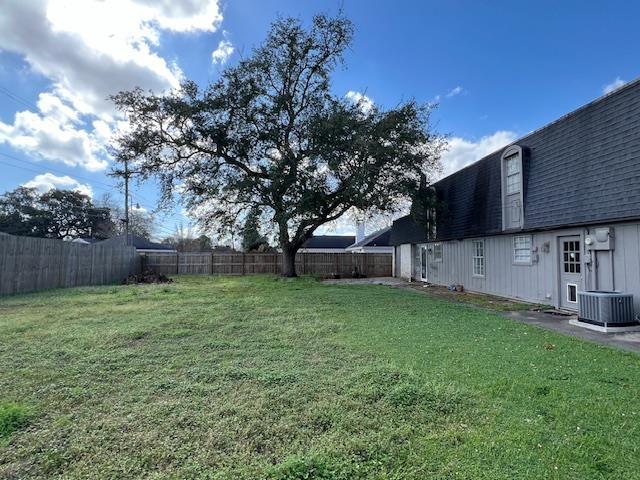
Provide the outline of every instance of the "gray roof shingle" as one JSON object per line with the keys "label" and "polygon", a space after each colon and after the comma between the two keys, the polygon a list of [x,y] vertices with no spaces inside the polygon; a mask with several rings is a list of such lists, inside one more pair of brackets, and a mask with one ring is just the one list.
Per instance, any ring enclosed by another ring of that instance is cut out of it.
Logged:
{"label": "gray roof shingle", "polygon": [[341,235],[319,235],[310,237],[303,245],[302,248],[332,249],[344,249],[354,243],[355,239],[355,236]]}
{"label": "gray roof shingle", "polygon": [[369,247],[380,246],[390,246],[390,234],[391,226],[388,226],[373,233],[366,236],[361,240],[350,245],[349,248],[357,248],[371,246]]}
{"label": "gray roof shingle", "polygon": [[[637,80],[515,141],[527,151],[523,166],[524,230],[536,230],[601,222],[640,219],[640,80]],[[443,208],[438,217],[437,228],[438,239],[451,239],[500,233],[502,229],[500,158],[504,148],[433,184]]]}

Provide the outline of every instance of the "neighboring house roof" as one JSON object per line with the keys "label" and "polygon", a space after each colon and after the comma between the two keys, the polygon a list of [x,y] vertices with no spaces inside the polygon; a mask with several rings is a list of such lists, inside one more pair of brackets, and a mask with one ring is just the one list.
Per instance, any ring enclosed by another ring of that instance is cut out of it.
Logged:
{"label": "neighboring house roof", "polygon": [[[129,236],[132,247],[133,245],[137,250],[154,251],[165,251],[174,252],[177,250],[172,246],[170,245],[153,242],[143,237],[131,234]],[[124,234],[102,241],[107,244],[126,244],[126,239]]]}
{"label": "neighboring house roof", "polygon": [[153,242],[143,237],[135,235],[131,235],[131,244],[138,250],[158,250],[175,251],[174,247],[170,245]]}
{"label": "neighboring house roof", "polygon": [[306,249],[345,249],[355,242],[355,236],[331,235],[320,235],[318,236],[313,236],[304,243],[301,248]]}
{"label": "neighboring house roof", "polygon": [[411,215],[407,215],[394,221],[390,233],[390,244],[396,246],[408,243],[421,243],[427,241],[426,228],[424,225],[420,225]]}
{"label": "neighboring house roof", "polygon": [[347,250],[353,250],[368,247],[381,247],[390,246],[391,225],[375,232],[367,236],[361,240],[347,247]]}
{"label": "neighboring house roof", "polygon": [[90,244],[92,244],[100,242],[104,240],[105,239],[87,238],[79,238],[81,237],[71,240],[71,243]]}
{"label": "neighboring house roof", "polygon": [[[640,78],[511,143],[523,147],[523,231],[530,231],[640,218]],[[437,211],[437,240],[444,240],[502,233],[501,157],[506,147],[433,184],[442,211]],[[403,241],[400,229],[411,239],[421,227],[408,228],[410,222],[406,220],[392,236],[395,243],[412,243]]]}

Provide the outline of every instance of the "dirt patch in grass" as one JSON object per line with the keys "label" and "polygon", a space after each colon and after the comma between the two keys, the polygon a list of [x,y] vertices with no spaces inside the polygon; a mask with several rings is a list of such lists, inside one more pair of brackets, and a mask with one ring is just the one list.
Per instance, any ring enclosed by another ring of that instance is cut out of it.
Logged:
{"label": "dirt patch in grass", "polygon": [[526,303],[491,295],[466,291],[452,291],[444,286],[415,282],[402,284],[402,286],[416,291],[422,293],[447,300],[481,307],[499,311],[518,311],[547,309],[551,307],[538,304]]}

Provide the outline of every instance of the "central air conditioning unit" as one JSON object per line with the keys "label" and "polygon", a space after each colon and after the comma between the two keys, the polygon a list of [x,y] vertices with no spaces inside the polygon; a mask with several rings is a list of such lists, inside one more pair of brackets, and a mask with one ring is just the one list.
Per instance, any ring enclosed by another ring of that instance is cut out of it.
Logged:
{"label": "central air conditioning unit", "polygon": [[640,324],[636,319],[634,312],[633,299],[633,295],[615,291],[584,291],[578,293],[578,321],[605,328],[616,327],[632,327]]}

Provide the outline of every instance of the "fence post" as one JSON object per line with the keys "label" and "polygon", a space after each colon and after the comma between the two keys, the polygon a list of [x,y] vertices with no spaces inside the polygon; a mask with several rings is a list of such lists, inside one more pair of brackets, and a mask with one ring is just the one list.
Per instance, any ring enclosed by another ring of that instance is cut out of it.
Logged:
{"label": "fence post", "polygon": [[244,276],[245,274],[245,253],[243,250],[242,255],[242,271],[241,275]]}
{"label": "fence post", "polygon": [[176,275],[179,274],[179,252],[176,252],[176,264],[175,262],[176,270]]}
{"label": "fence post", "polygon": [[212,250],[210,253],[210,273],[212,276],[214,272],[213,257],[214,255]]}

